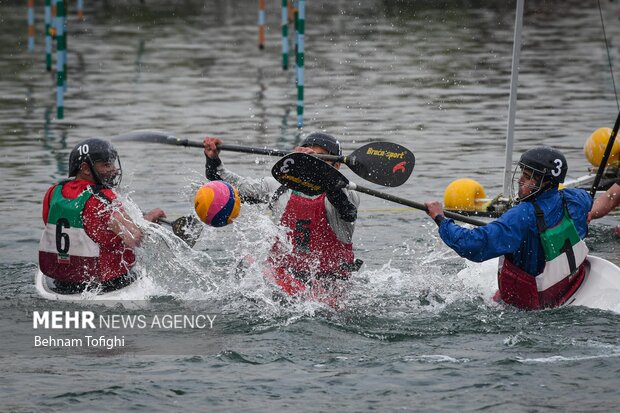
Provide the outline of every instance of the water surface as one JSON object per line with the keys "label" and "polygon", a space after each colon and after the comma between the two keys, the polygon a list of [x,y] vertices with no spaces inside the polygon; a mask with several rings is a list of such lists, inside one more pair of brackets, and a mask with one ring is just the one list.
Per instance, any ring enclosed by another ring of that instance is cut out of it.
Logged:
{"label": "water surface", "polygon": [[[469,284],[457,275],[467,264],[439,241],[434,223],[422,213],[364,195],[354,240],[356,255],[366,263],[351,283],[348,301],[339,312],[314,301],[281,303],[255,267],[239,282],[233,274],[237,261],[249,253],[260,257],[268,251],[275,230],[261,208],[245,205],[236,224],[222,229],[207,228],[193,251],[180,245],[165,228],[150,228],[148,240],[139,252],[141,269],[153,282],[143,309],[88,307],[101,314],[125,313],[210,312],[220,316],[215,331],[145,332],[156,351],[143,351],[147,345],[68,356],[27,348],[2,354],[3,411],[215,410],[384,411],[612,411],[617,407],[620,347],[619,314],[577,307],[526,313],[492,303],[488,298],[494,287]],[[255,1],[125,2],[86,3],[86,20],[80,23],[72,12],[69,22],[69,70],[64,121],[56,119],[54,77],[45,71],[42,29],[43,9],[38,7],[36,52],[26,52],[26,8],[16,2],[1,4],[0,117],[1,174],[0,193],[2,314],[22,313],[19,323],[6,316],[2,329],[3,348],[21,345],[17,331],[29,331],[24,314],[51,306],[36,295],[33,284],[41,229],[40,202],[48,185],[66,176],[69,150],[82,139],[149,128],[200,141],[206,133],[236,144],[290,148],[301,139],[296,127],[294,70],[281,71],[279,4],[268,2],[266,50],[258,50]],[[414,174],[404,186],[390,189],[366,185],[413,200],[441,199],[445,187],[456,178],[476,178],[492,197],[502,190],[515,2],[413,2],[376,0],[361,2],[306,2],[305,123],[304,132],[323,129],[341,138],[346,153],[372,140],[393,141],[412,149],[417,159]],[[589,166],[581,151],[586,138],[598,127],[612,127],[618,110],[596,3],[572,1],[526,2],[514,152],[518,153],[537,144],[555,145],[567,155],[570,178],[583,175]],[[204,160],[201,150],[118,142],[124,168],[122,191],[135,212],[161,206],[172,218],[191,213],[194,189],[204,180]],[[595,254],[619,264],[618,243],[609,230],[618,220],[610,217],[593,224],[587,243]],[[267,176],[274,159],[224,152],[221,157],[229,168],[243,175]],[[620,28],[613,3],[601,2],[614,72],[620,72]],[[348,170],[343,171],[352,181],[366,184]]]}

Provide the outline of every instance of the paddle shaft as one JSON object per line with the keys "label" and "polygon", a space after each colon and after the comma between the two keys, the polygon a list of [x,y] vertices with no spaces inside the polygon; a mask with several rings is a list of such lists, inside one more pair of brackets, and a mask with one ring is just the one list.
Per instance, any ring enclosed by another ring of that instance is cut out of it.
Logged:
{"label": "paddle shaft", "polygon": [[[427,210],[426,206],[420,203],[395,196],[377,191],[369,188],[363,187],[349,181],[347,188],[373,196],[421,210],[426,212]],[[443,215],[450,218],[477,226],[482,226],[487,224],[482,221],[448,211],[444,211]]]}
{"label": "paddle shaft", "polygon": [[[287,151],[275,149],[252,147],[230,144],[220,144],[216,147],[221,150],[244,153],[272,156],[285,156],[291,153],[291,151]],[[205,148],[202,142],[193,141],[186,139],[172,138],[174,139],[170,139],[170,143],[175,145],[188,147]],[[348,160],[348,156],[342,156],[323,154],[314,154],[312,155],[324,160],[340,162],[347,164]]]}
{"label": "paddle shaft", "polygon": [[[290,151],[286,151],[274,149],[265,148],[249,147],[239,145],[229,144],[221,144],[216,146],[220,150],[224,150],[228,151],[245,153],[265,155],[272,156],[285,156],[291,153]],[[350,163],[348,156],[341,156],[325,154],[311,154],[325,161],[341,162],[348,165]]]}
{"label": "paddle shaft", "polygon": [[[219,150],[225,150],[235,152],[274,156],[285,156],[291,153],[290,151],[286,151],[274,149],[264,148],[248,147],[239,145],[227,144],[216,145]],[[352,165],[348,156],[341,156],[326,154],[311,154],[325,161],[340,162],[350,166]]]}
{"label": "paddle shaft", "polygon": [[[371,142],[355,150],[347,156],[327,154],[314,154],[315,158],[328,162],[342,163],[349,167],[351,171],[369,182],[388,187],[396,187],[402,185],[411,176],[415,163],[415,157],[413,153],[401,145],[395,143],[379,141],[381,142]],[[117,141],[149,142],[177,146],[204,148],[203,142],[181,139],[162,131],[138,130],[116,136],[112,138]],[[293,152],[274,149],[227,144],[221,144],[216,147],[223,150],[263,155],[283,157]]]}
{"label": "paddle shaft", "polygon": [[620,127],[620,111],[618,116],[608,142],[604,155],[600,164],[594,181],[591,188],[590,193],[591,197],[594,198],[599,184],[605,169],[614,144],[614,142]]}
{"label": "paddle shaft", "polygon": [[[407,180],[411,173],[415,159],[412,153],[409,153],[410,161],[402,162],[402,165],[388,166],[390,161],[382,166],[378,166],[381,162],[385,162],[385,160],[370,162],[370,159],[360,160],[360,152],[364,153],[370,144],[356,150],[350,156],[340,156],[328,154],[311,154],[315,157],[327,162],[336,162],[345,164],[356,174],[371,182],[381,185],[388,186],[399,186]],[[225,144],[221,144],[216,147],[221,150],[223,150],[274,156],[286,156],[294,152],[263,148],[248,147],[237,145]],[[390,152],[400,160],[404,156],[405,152]],[[383,143],[383,145],[390,145],[397,146],[401,149],[407,150],[399,145],[388,143]],[[410,163],[408,172],[404,172],[406,163]],[[381,157],[387,151],[377,150]],[[374,162],[378,162],[373,169],[372,165]],[[402,175],[396,173],[402,169]],[[368,149],[370,153],[374,149]]]}

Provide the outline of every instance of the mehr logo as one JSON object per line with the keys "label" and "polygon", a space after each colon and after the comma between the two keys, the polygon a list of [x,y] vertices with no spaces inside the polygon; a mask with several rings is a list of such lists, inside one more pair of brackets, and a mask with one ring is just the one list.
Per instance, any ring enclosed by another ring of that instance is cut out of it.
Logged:
{"label": "mehr logo", "polygon": [[52,329],[87,328],[96,329],[94,322],[95,314],[91,311],[44,311],[40,313],[39,311],[33,311],[33,328],[36,329],[40,327],[47,329]]}
{"label": "mehr logo", "polygon": [[33,311],[33,329],[89,329],[106,328],[110,329],[133,328],[142,329],[146,328],[157,329],[212,329],[217,316],[206,314],[165,314],[148,316],[144,314],[115,314],[101,315],[97,318],[93,311]]}

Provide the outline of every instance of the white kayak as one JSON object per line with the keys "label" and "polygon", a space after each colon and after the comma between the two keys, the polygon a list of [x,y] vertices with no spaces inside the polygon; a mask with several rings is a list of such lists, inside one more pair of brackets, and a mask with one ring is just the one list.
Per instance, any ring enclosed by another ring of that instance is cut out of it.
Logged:
{"label": "white kayak", "polygon": [[[582,306],[620,313],[620,267],[604,259],[588,254],[587,260],[588,264],[584,281],[577,291],[563,305]],[[466,284],[482,289],[484,295],[490,299],[497,289],[497,282],[498,258],[481,263],[468,262],[468,267],[460,271],[458,275]]]}
{"label": "white kayak", "polygon": [[122,301],[145,300],[148,298],[147,291],[153,291],[152,283],[144,277],[140,277],[132,283],[120,289],[103,293],[97,293],[93,291],[88,291],[72,294],[62,294],[55,291],[54,288],[53,279],[46,276],[38,269],[35,278],[35,287],[38,294],[43,298],[54,301],[76,302],[89,301]]}

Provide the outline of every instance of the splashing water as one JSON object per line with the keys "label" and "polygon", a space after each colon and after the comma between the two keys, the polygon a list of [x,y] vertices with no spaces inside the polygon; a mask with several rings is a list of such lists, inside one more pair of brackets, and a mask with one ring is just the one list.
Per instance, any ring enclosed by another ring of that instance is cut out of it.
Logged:
{"label": "splashing water", "polygon": [[[241,314],[257,330],[291,324],[308,317],[322,316],[332,319],[337,323],[346,320],[382,317],[404,320],[414,315],[439,313],[447,307],[463,301],[470,302],[488,296],[487,291],[455,274],[463,266],[462,260],[453,254],[446,257],[446,249],[430,250],[431,246],[405,241],[392,252],[394,258],[379,268],[362,268],[345,283],[347,293],[334,309],[315,297],[289,297],[264,276],[266,259],[271,251],[272,239],[285,239],[286,230],[274,224],[261,207],[253,205],[244,205],[243,214],[230,226],[219,228],[205,226],[201,236],[192,250],[167,228],[144,220],[138,207],[128,196],[123,201],[126,209],[132,218],[138,222],[146,234],[140,247],[136,249],[137,261],[135,271],[149,281],[145,295],[151,297],[168,296],[181,301],[209,301],[223,311]],[[395,259],[399,265],[392,265]]]}

